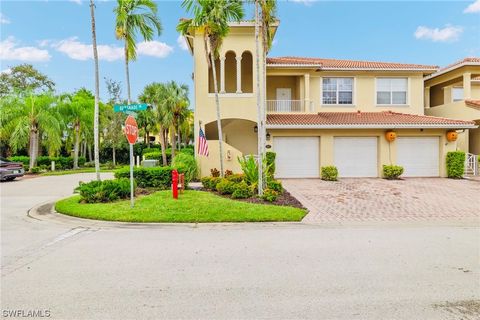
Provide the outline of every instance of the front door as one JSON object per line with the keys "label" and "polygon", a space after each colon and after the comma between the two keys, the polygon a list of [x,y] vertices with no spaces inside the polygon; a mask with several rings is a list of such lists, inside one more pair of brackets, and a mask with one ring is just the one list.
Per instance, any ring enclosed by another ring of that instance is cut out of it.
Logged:
{"label": "front door", "polygon": [[290,112],[292,111],[291,98],[292,94],[291,93],[291,88],[277,88],[276,91],[276,112]]}

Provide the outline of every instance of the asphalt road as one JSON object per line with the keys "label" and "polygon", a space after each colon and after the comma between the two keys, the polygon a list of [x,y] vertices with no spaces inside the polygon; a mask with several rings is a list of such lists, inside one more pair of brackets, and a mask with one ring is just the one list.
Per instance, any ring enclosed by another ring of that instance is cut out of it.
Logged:
{"label": "asphalt road", "polygon": [[250,319],[255,318],[286,319],[477,319],[480,315],[480,230],[475,227],[425,226],[357,226],[337,228],[298,224],[263,224],[148,226],[143,225],[96,227],[78,220],[64,222],[40,221],[27,216],[27,210],[35,205],[69,195],[79,180],[93,179],[93,173],[65,176],[36,178],[1,184],[1,300],[2,318],[17,310],[48,312],[51,319]]}

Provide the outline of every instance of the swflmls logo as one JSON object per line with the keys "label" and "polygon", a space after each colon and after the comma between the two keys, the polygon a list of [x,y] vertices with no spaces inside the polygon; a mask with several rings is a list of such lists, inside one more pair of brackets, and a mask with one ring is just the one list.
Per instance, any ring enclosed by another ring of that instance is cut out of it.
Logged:
{"label": "swflmls logo", "polygon": [[129,104],[125,105],[114,105],[114,111],[117,112],[130,112],[146,110],[148,106],[147,104]]}
{"label": "swflmls logo", "polygon": [[2,310],[2,317],[5,318],[16,318],[20,317],[25,318],[49,318],[51,315],[51,311],[47,309],[41,310],[43,309],[34,310],[12,309],[4,309],[6,310]]}

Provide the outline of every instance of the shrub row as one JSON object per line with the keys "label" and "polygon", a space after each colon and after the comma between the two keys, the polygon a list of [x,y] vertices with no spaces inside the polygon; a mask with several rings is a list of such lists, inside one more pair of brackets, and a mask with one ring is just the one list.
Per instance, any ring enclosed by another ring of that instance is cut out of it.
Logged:
{"label": "shrub row", "polygon": [[[143,188],[152,187],[162,189],[169,189],[171,186],[171,177],[173,168],[168,166],[164,167],[151,167],[153,168],[135,167],[133,173],[134,179],[139,187]],[[126,178],[130,177],[130,167],[126,167],[115,171],[114,175],[116,179]]]}
{"label": "shrub row", "polygon": [[127,199],[130,195],[130,183],[129,179],[120,179],[110,180],[96,181],[92,181],[88,183],[80,183],[76,190],[80,193],[81,198],[83,202],[89,203],[110,202],[121,199]]}
{"label": "shrub row", "polygon": [[[41,167],[42,165],[46,168],[50,168],[52,161],[55,161],[55,165],[56,169],[72,169],[73,167],[74,161],[73,157],[57,157],[41,156],[37,156],[37,166]],[[23,163],[24,166],[27,167],[29,166],[30,157],[26,156],[14,156],[9,158],[10,161],[19,162]],[[83,166],[86,162],[86,157],[78,157],[78,165]]]}

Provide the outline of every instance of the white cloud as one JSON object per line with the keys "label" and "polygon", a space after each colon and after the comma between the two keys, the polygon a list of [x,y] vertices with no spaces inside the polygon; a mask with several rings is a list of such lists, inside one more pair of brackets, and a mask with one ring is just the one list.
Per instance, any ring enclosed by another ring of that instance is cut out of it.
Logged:
{"label": "white cloud", "polygon": [[0,13],[0,24],[9,24],[11,21],[2,13]]}
{"label": "white cloud", "polygon": [[420,39],[430,40],[434,42],[451,42],[457,40],[463,31],[463,27],[447,25],[443,28],[431,28],[423,26],[419,26],[416,30],[414,34],[415,38]]}
{"label": "white cloud", "polygon": [[151,56],[159,58],[164,58],[168,56],[169,54],[173,52],[173,47],[170,46],[165,43],[157,41],[150,41],[148,42],[142,42],[137,44],[137,54],[140,55]]}
{"label": "white cloud", "polygon": [[11,74],[12,70],[9,68],[6,69],[1,71],[0,70],[0,74]]}
{"label": "white cloud", "polygon": [[[72,59],[77,60],[84,60],[93,59],[93,48],[92,44],[86,44],[79,42],[77,37],[72,37],[52,44],[52,45],[56,50],[65,54]],[[123,48],[114,46],[104,45],[98,45],[97,47],[99,60],[113,61],[123,59],[124,55],[123,52]]]}
{"label": "white cloud", "polygon": [[317,1],[318,0],[289,0],[292,2],[304,4],[304,5],[309,6],[313,4],[313,3]]}
{"label": "white cloud", "polygon": [[479,13],[480,11],[480,0],[476,0],[476,1],[470,4],[463,12],[466,13]]}
{"label": "white cloud", "polygon": [[185,37],[181,35],[179,35],[177,39],[177,43],[179,47],[183,50],[188,50],[188,47]]}
{"label": "white cloud", "polygon": [[0,60],[7,60],[28,61],[32,62],[37,61],[48,61],[51,57],[48,51],[44,49],[40,49],[36,47],[26,46],[22,47],[18,46],[18,42],[16,42],[14,37],[11,36],[0,42]]}
{"label": "white cloud", "polygon": [[[51,44],[56,50],[65,54],[72,59],[85,61],[83,60],[93,59],[93,48],[92,44],[86,44],[79,41],[77,37],[71,37]],[[137,45],[137,55],[151,56],[161,58],[168,56],[173,50],[173,48],[163,42],[153,41],[148,42],[142,42]],[[97,45],[99,60],[104,60],[110,62],[123,59],[124,57],[124,49],[125,48],[113,45]],[[42,40],[39,44],[47,45],[52,42],[49,40]]]}
{"label": "white cloud", "polygon": [[70,0],[68,1],[73,2],[80,5],[82,4],[82,0]]}

